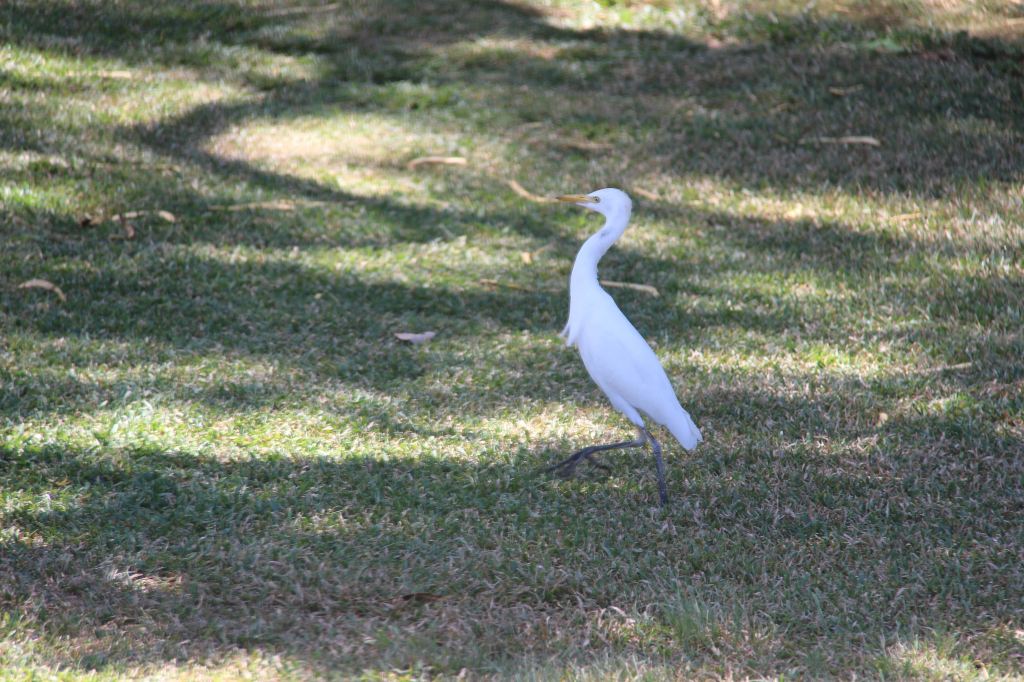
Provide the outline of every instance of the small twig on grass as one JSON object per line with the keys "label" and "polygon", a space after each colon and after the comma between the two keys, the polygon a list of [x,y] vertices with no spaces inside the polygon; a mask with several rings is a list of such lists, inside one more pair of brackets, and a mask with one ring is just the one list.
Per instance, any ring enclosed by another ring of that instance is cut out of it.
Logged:
{"label": "small twig on grass", "polygon": [[130,211],[119,214],[115,214],[104,220],[96,221],[91,224],[98,225],[110,221],[124,223],[124,221],[149,215],[155,215],[167,222],[174,223],[178,220],[175,215],[165,210],[141,210],[137,211]]}
{"label": "small twig on grass", "polygon": [[411,343],[415,345],[424,343],[430,340],[436,336],[436,332],[432,331],[426,331],[418,333],[402,332],[395,332],[394,335],[397,339]]}
{"label": "small twig on grass", "polygon": [[287,7],[270,10],[263,13],[264,17],[283,17],[301,14],[318,14],[332,11],[347,6],[347,3],[337,2],[319,6],[309,6]]}
{"label": "small twig on grass", "polygon": [[588,152],[599,151],[604,151],[613,148],[613,145],[609,143],[591,140],[583,138],[562,138],[557,141],[557,145],[565,148]]}
{"label": "small twig on grass", "polygon": [[802,139],[800,143],[809,144],[817,143],[822,144],[863,145],[876,147],[880,147],[881,143],[877,138],[870,136],[865,136],[849,135],[851,136],[833,137],[826,137],[828,136],[807,138]]}
{"label": "small twig on grass", "polygon": [[50,291],[57,295],[59,299],[64,302],[68,299],[60,288],[48,280],[42,279],[30,279],[18,285],[19,289],[37,288]]}
{"label": "small twig on grass", "polygon": [[949,365],[943,365],[935,367],[930,367],[909,371],[908,374],[915,376],[924,376],[938,374],[950,371],[955,371],[972,368],[974,363],[971,361]]}
{"label": "small twig on grass", "polygon": [[832,87],[828,88],[828,92],[834,96],[841,97],[855,93],[863,89],[863,85],[858,84],[853,86],[843,87]]}
{"label": "small twig on grass", "polygon": [[521,260],[526,264],[532,264],[536,258],[546,251],[551,249],[554,246],[551,242],[531,252],[525,251],[520,253]]}
{"label": "small twig on grass", "polygon": [[652,296],[659,297],[660,293],[654,286],[645,284],[615,281],[609,280],[600,280],[600,284],[607,287],[631,289],[651,294]]}
{"label": "small twig on grass", "polygon": [[644,198],[654,201],[659,201],[661,196],[651,191],[636,187],[632,187],[631,189],[633,193]]}
{"label": "small twig on grass", "polygon": [[128,220],[128,214],[122,214],[115,217],[121,225],[123,233],[119,235],[113,235],[109,238],[113,240],[120,239],[130,240],[134,239],[136,232],[134,227]]}
{"label": "small twig on grass", "polygon": [[463,166],[468,164],[467,158],[455,156],[448,157],[442,156],[424,156],[413,159],[406,164],[407,170],[413,170],[421,165],[456,165]]}
{"label": "small twig on grass", "polygon": [[534,194],[525,189],[520,183],[513,179],[510,179],[506,181],[510,189],[520,196],[531,201],[538,203],[555,203],[555,199]]}

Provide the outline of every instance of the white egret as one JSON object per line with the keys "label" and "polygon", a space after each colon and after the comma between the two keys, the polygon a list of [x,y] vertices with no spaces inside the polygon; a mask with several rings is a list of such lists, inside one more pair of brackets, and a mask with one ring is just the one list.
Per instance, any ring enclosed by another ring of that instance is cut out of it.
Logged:
{"label": "white egret", "polygon": [[685,449],[692,451],[702,439],[701,433],[686,410],[682,408],[665,372],[653,350],[620,310],[612,298],[599,284],[597,269],[600,259],[626,230],[633,204],[625,192],[610,187],[584,195],[559,196],[558,201],[569,202],[601,214],[605,217],[605,225],[584,242],[575,260],[570,279],[570,302],[568,323],[562,333],[568,346],[575,345],[589,374],[614,407],[624,414],[638,429],[638,438],[634,440],[586,447],[546,470],[570,476],[583,458],[596,466],[608,468],[593,458],[594,453],[607,450],[638,447],[651,443],[656,465],[660,500],[663,506],[668,500],[661,447],[645,426],[641,413],[667,428]]}

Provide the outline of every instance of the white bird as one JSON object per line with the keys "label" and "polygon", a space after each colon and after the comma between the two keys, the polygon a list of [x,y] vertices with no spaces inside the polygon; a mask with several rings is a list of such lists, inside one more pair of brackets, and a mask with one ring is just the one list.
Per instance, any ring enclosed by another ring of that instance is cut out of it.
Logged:
{"label": "white bird", "polygon": [[568,346],[575,345],[589,374],[614,407],[624,414],[638,429],[637,440],[586,447],[546,470],[570,475],[582,459],[604,468],[592,455],[600,451],[643,446],[650,442],[655,459],[661,505],[668,501],[661,447],[646,428],[640,412],[667,428],[685,449],[692,451],[702,439],[701,433],[686,410],[680,405],[670,381],[653,350],[620,310],[612,298],[599,284],[597,269],[600,259],[626,230],[633,204],[625,192],[611,187],[583,195],[558,196],[558,201],[571,202],[605,216],[604,226],[584,242],[575,260],[570,279],[570,302],[568,323],[562,333]]}

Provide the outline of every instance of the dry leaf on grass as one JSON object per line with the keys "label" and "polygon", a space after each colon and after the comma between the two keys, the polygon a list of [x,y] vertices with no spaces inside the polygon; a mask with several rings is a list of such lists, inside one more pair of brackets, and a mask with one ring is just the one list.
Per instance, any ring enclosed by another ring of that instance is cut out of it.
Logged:
{"label": "dry leaf on grass", "polygon": [[126,240],[130,240],[134,239],[136,232],[134,226],[126,220],[122,219],[121,222],[123,231],[123,235],[115,235],[111,236],[111,239],[118,239],[122,238]]}
{"label": "dry leaf on grass", "polygon": [[227,206],[222,210],[234,211],[257,210],[266,210],[291,211],[295,209],[295,203],[285,200],[275,200],[277,201],[252,202]]}
{"label": "dry leaf on grass", "polygon": [[127,80],[133,79],[133,75],[131,71],[123,70],[115,70],[113,71],[100,71],[97,75],[104,78]]}
{"label": "dry leaf on grass", "polygon": [[660,200],[660,196],[651,191],[640,188],[634,187],[630,190],[637,195],[647,199],[656,201]]}
{"label": "dry leaf on grass", "polygon": [[520,257],[524,264],[532,264],[540,255],[554,247],[554,243],[548,243],[531,252],[528,251],[520,252]]}
{"label": "dry leaf on grass", "polygon": [[855,144],[873,146],[877,147],[881,146],[881,142],[876,138],[871,136],[845,136],[838,138],[836,142],[840,144],[854,145]]}
{"label": "dry leaf on grass", "polygon": [[801,142],[808,143],[832,144],[855,145],[863,145],[877,147],[881,146],[880,142],[877,138],[870,136],[843,136],[841,137],[824,137],[806,138]]}
{"label": "dry leaf on grass", "polygon": [[855,93],[863,89],[863,85],[859,84],[845,87],[832,87],[828,88],[828,92],[834,96],[841,97]]}
{"label": "dry leaf on grass", "polygon": [[939,374],[951,371],[957,371],[973,368],[973,361],[968,361],[968,362],[924,368],[912,371],[907,373],[914,375],[928,375]]}
{"label": "dry leaf on grass", "polygon": [[605,151],[613,148],[613,145],[609,143],[596,141],[583,138],[562,138],[557,140],[556,145],[560,147],[582,151]]}
{"label": "dry leaf on grass", "polygon": [[129,213],[116,215],[109,219],[120,223],[123,233],[110,235],[109,240],[130,240],[134,239],[136,232],[134,226],[128,222],[128,218],[139,214],[139,212],[131,212]]}
{"label": "dry leaf on grass", "polygon": [[624,282],[605,280],[601,280],[600,284],[607,287],[631,289],[648,293],[656,297],[660,296],[659,292],[654,286],[645,284]]}
{"label": "dry leaf on grass", "polygon": [[398,339],[414,344],[421,344],[430,340],[436,336],[436,332],[432,331],[428,331],[420,333],[398,332],[393,335]]}
{"label": "dry leaf on grass", "polygon": [[316,14],[327,13],[348,5],[345,3],[331,3],[318,6],[314,5],[309,5],[293,7],[286,7],[268,10],[262,14],[267,17],[283,17],[302,14]]}
{"label": "dry leaf on grass", "polygon": [[44,279],[31,279],[18,285],[18,288],[26,289],[29,288],[38,288],[51,291],[57,295],[62,302],[67,300],[65,295],[60,288],[49,281]]}
{"label": "dry leaf on grass", "polygon": [[125,213],[113,214],[101,222],[122,222],[128,219],[132,219],[143,215],[143,212],[139,211],[130,211]]}
{"label": "dry leaf on grass", "polygon": [[406,164],[407,170],[413,170],[421,165],[458,165],[462,166],[467,165],[468,161],[466,158],[453,156],[452,157],[436,156],[425,156],[413,159]]}
{"label": "dry leaf on grass", "polygon": [[176,222],[176,217],[168,211],[164,210],[159,210],[151,211],[142,210],[138,211],[131,211],[120,214],[115,214],[104,220],[92,224],[100,224],[101,222],[116,221],[122,221],[143,217],[147,215],[156,215],[167,222],[172,223]]}
{"label": "dry leaf on grass", "polygon": [[540,196],[532,193],[527,190],[519,183],[513,179],[509,179],[507,182],[508,186],[518,195],[524,198],[537,203],[553,203],[557,201],[551,198]]}

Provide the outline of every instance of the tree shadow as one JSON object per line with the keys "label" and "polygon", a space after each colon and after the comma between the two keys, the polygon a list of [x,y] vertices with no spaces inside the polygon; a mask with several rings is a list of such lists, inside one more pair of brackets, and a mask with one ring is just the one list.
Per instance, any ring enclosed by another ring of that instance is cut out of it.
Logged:
{"label": "tree shadow", "polygon": [[[577,134],[630,173],[662,174],[682,183],[696,176],[724,178],[745,186],[816,190],[831,185],[858,192],[944,196],[973,184],[1019,181],[1024,140],[1016,77],[966,53],[948,61],[936,61],[929,52],[897,54],[836,49],[816,52],[767,44],[712,50],[663,33],[556,31],[532,14],[508,22],[504,3],[494,3],[493,33],[477,28],[423,36],[403,33],[399,23],[390,39],[403,47],[392,53],[386,75],[357,73],[372,58],[331,51],[326,67],[314,81],[285,82],[240,105],[208,105],[162,128],[163,138],[142,134],[143,141],[163,151],[223,166],[224,160],[205,158],[196,150],[219,126],[258,117],[278,120],[333,105],[351,111],[415,110],[419,100],[401,101],[389,83],[423,83],[429,90],[453,86],[471,92],[476,121],[454,121],[444,124],[454,132],[469,126],[509,131],[501,135],[506,144],[531,144],[540,173],[554,175],[559,165],[592,157],[596,152],[550,143],[560,135]],[[453,60],[443,46],[494,35],[538,42],[540,54],[514,47],[478,47]],[[882,148],[844,146],[815,141],[851,134],[871,134],[883,140]],[[829,95],[829,88],[850,80],[861,90],[854,98]],[[235,161],[227,167],[243,176],[261,175],[250,164]],[[346,44],[343,30],[323,38],[324,46]],[[515,132],[525,125],[540,125],[533,135]],[[543,45],[570,43],[548,55]],[[473,14],[488,11],[473,2]],[[261,46],[275,50],[273,38]]]}
{"label": "tree shadow", "polygon": [[[674,535],[645,513],[654,491],[646,462],[604,479],[539,484],[522,475],[522,464],[541,466],[567,443],[513,454],[488,450],[466,461],[420,456],[221,461],[197,451],[27,446],[0,451],[5,493],[19,498],[3,511],[20,534],[0,551],[0,610],[18,614],[67,665],[81,669],[220,656],[226,648],[259,648],[354,674],[369,666],[411,667],[424,655],[442,672],[493,667],[496,661],[589,656],[572,642],[591,609],[627,607],[631,618],[685,583],[714,604],[764,615],[777,628],[776,659],[803,665],[796,650],[817,647],[863,663],[864,651],[884,655],[878,639],[924,626],[974,632],[1021,619],[1019,462],[1024,461],[1018,430],[999,430],[993,411],[956,395],[981,395],[995,370],[1005,383],[1020,379],[1020,337],[999,336],[1024,293],[1019,277],[989,275],[930,281],[900,292],[893,305],[927,310],[931,319],[914,332],[949,362],[974,352],[973,370],[941,378],[938,406],[892,417],[882,425],[856,422],[889,408],[886,382],[866,398],[851,384],[801,396],[747,387],[748,373],[721,372],[696,398],[723,444],[673,466]],[[359,387],[369,395],[338,399],[338,412],[389,434],[450,435],[423,394],[408,417],[373,396],[404,395],[410,385],[473,363],[466,350],[488,336],[559,329],[565,306],[564,280],[496,268],[511,286],[435,285],[331,271],[303,259],[232,260],[201,251],[204,244],[260,248],[385,246],[469,237],[480,224],[500,224],[553,247],[552,255],[568,265],[578,240],[549,220],[498,201],[481,211],[427,207],[354,194],[322,182],[216,154],[206,144],[221,131],[257,119],[284,120],[325,110],[415,113],[418,101],[396,101],[386,85],[402,82],[465,87],[484,127],[508,144],[531,144],[537,167],[561,179],[568,163],[584,177],[618,167],[627,179],[660,172],[677,184],[705,175],[750,187],[942,196],[965,184],[1020,180],[1023,115],[1015,56],[984,57],[940,34],[938,44],[894,53],[829,44],[818,50],[808,37],[847,29],[811,20],[794,35],[713,48],[653,31],[566,31],[514,3],[437,1],[428,5],[374,4],[310,37],[289,29],[296,15],[238,11],[235,4],[91,6],[46,1],[0,9],[8,40],[35,49],[194,69],[203,78],[229,77],[259,90],[238,102],[203,104],[158,125],[111,126],[112,139],[199,170],[220,186],[206,193],[147,168],[116,170],[133,203],[209,215],[201,225],[153,225],[134,243],[113,243],[101,232],[81,232],[76,215],[41,209],[30,214],[63,233],[60,240],[24,237],[17,248],[60,258],[72,304],[63,309],[0,293],[10,330],[46,345],[67,337],[131,347],[119,361],[220,356],[273,363],[292,375],[278,383],[239,380],[193,393],[175,389],[172,375],[138,381],[182,402],[193,400],[228,412],[272,409],[280,399]],[[843,345],[859,319],[812,328],[816,308],[757,294],[737,309],[727,282],[735,273],[801,271],[863,284],[907,257],[934,251],[929,241],[860,231],[839,221],[768,220],[654,204],[654,216],[705,226],[716,249],[750,252],[755,258],[735,262],[617,249],[606,262],[610,272],[641,273],[658,283],[663,299],[616,292],[639,326],[690,342],[716,327],[769,335],[795,326],[809,338]],[[459,403],[470,417],[550,394],[542,376],[561,373],[577,385],[574,402],[601,401],[568,354],[534,373],[532,348],[489,356],[487,369],[505,378],[476,382],[470,367]],[[72,377],[37,384],[24,374],[3,377],[3,417],[87,409],[122,393],[121,387]],[[1,111],[0,138],[7,149],[54,153],[52,142],[18,132],[49,120],[50,111]],[[248,51],[323,55],[326,63],[313,80],[267,74]],[[300,210],[223,211],[232,183],[254,193],[310,202]],[[390,337],[398,327],[439,329],[439,341],[421,350],[399,347]],[[846,133],[877,134],[884,146],[857,150],[812,140]],[[572,131],[590,142],[623,141],[625,150],[548,145],[548,134]],[[662,662],[665,650],[631,643],[627,631],[611,648]],[[689,294],[709,299],[707,308],[665,307]],[[54,179],[85,180],[88,172],[52,165]],[[348,223],[334,231],[307,228],[314,216]],[[86,162],[120,161],[84,147],[76,151]],[[545,638],[536,624],[554,612],[556,636]],[[69,369],[98,361],[75,349]],[[540,123],[536,135],[508,132],[520,123]],[[27,258],[3,279],[31,276]],[[853,96],[828,93],[833,85],[861,87]],[[826,449],[807,434],[831,434],[835,445]],[[5,225],[26,219],[24,211],[3,211]],[[587,170],[599,153],[619,164]],[[482,189],[495,179],[466,173]],[[7,81],[26,90],[38,81]]]}
{"label": "tree shadow", "polygon": [[[672,503],[663,515],[648,515],[656,490],[646,453],[614,456],[612,475],[559,482],[535,473],[564,447],[560,442],[510,454],[486,451],[459,461],[423,453],[400,457],[351,454],[341,458],[245,457],[226,461],[195,452],[145,447],[14,446],[0,450],[6,497],[5,524],[17,530],[0,551],[0,607],[45,643],[49,661],[84,670],[190,660],[217,661],[234,650],[257,650],[324,671],[355,672],[374,666],[407,667],[426,662],[438,673],[529,666],[542,659],[592,663],[594,654],[574,644],[587,614],[614,606],[657,627],[671,626],[671,595],[682,592],[723,613],[755,614],[770,634],[771,666],[803,665],[805,652],[826,647],[843,660],[863,665],[886,654],[884,641],[929,631],[976,632],[1020,619],[1019,530],[1013,522],[1022,504],[1010,477],[1019,476],[1024,442],[958,412],[896,417],[879,428],[847,419],[840,387],[806,399],[732,385],[725,393],[710,390],[716,438],[725,441],[751,433],[746,420],[773,416],[782,431],[770,448],[701,449],[688,458],[669,457]],[[679,655],[701,660],[693,642],[631,645],[615,639],[619,621],[600,631],[615,651],[658,664]],[[750,651],[732,651],[729,636],[715,634],[719,661],[750,661]],[[547,616],[550,636],[523,624]],[[828,430],[827,444],[814,438],[815,429]]]}
{"label": "tree shadow", "polygon": [[[229,59],[195,45],[241,47],[278,54],[319,54],[325,62],[313,80],[281,76],[268,82],[258,66],[244,63],[234,71],[242,80],[250,74],[264,91],[240,103],[205,105],[156,131],[135,130],[141,140],[164,153],[199,159],[260,183],[260,172],[244,163],[205,158],[200,150],[204,140],[226,122],[296,116],[312,107],[339,106],[352,110],[388,111],[388,83],[405,82],[440,87],[450,84],[472,91],[478,124],[491,130],[540,121],[545,133],[574,130],[598,142],[627,141],[634,171],[666,174],[681,183],[696,175],[727,178],[747,186],[815,189],[835,185],[849,190],[944,196],[970,183],[1019,181],[1024,140],[1016,52],[980,49],[986,40],[927,30],[895,52],[862,46],[901,30],[862,16],[839,20],[809,16],[738,18],[756,30],[727,29],[749,38],[717,48],[657,31],[596,30],[576,31],[556,27],[543,12],[513,3],[436,0],[430,3],[382,3],[352,11],[322,12],[283,7],[241,12],[231,3],[157,7],[145,5],[81,11],[58,2],[36,3],[11,17],[10,39],[46,50],[57,31],[72,53],[116,56],[131,62],[170,66],[187,54],[199,71],[223,72]],[[533,161],[543,170],[593,153],[549,146]],[[851,134],[873,135],[884,141],[881,148],[853,148],[814,140]],[[262,177],[275,188],[322,196],[322,191],[292,178]],[[844,84],[857,90],[854,96],[830,95],[829,88]],[[449,54],[452,45],[466,45],[465,53]],[[169,51],[153,50],[152,44],[179,46]],[[613,146],[601,153],[620,158]]]}
{"label": "tree shadow", "polygon": [[[474,281],[463,285],[362,277],[358,273],[324,268],[301,258],[229,258],[175,245],[183,235],[172,225],[166,234],[127,244],[92,236],[80,237],[100,259],[72,259],[62,271],[60,283],[80,305],[45,305],[21,295],[4,294],[12,331],[27,335],[44,347],[72,338],[76,344],[60,351],[68,368],[86,368],[113,361],[124,369],[122,380],[100,384],[69,375],[38,381],[27,375],[9,377],[0,404],[9,416],[51,411],[69,413],[118,399],[128,385],[184,402],[198,401],[232,413],[327,395],[339,409],[365,412],[347,396],[354,389],[397,396],[417,395],[423,430],[433,417],[430,386],[443,378],[468,414],[485,415],[541,397],[600,403],[573,354],[559,352],[552,345],[566,308],[565,268],[543,276],[517,268],[494,272],[502,282],[489,287]],[[661,289],[661,298],[626,290],[612,291],[640,331],[673,341],[665,349],[692,347],[708,334],[730,330],[769,335],[799,330],[802,342],[819,342],[842,348],[863,331],[856,307],[774,291],[738,290],[732,280],[738,276],[831,278],[841,271],[849,289],[865,288],[909,259],[931,252],[929,243],[854,230],[839,223],[792,220],[769,221],[690,209],[679,217],[692,224],[713,226],[716,250],[691,254],[686,261],[624,247],[608,255],[604,277],[651,282]],[[1009,366],[1020,345],[998,335],[967,336],[965,331],[981,324],[997,331],[1004,325],[999,311],[1010,310],[1024,295],[1019,277],[991,274],[927,279],[902,285],[898,300],[885,299],[897,317],[926,315],[910,332],[893,331],[887,336],[902,346],[920,345],[946,363],[977,359],[979,373]],[[211,357],[272,367],[272,373],[258,381],[226,380],[216,387],[181,386],[178,374],[152,370],[173,357],[176,366]],[[400,346],[392,332],[409,329],[433,329],[441,336],[422,351]],[[567,266],[575,243],[563,235],[554,239],[552,256]],[[503,335],[528,331],[535,340],[522,350],[504,348]],[[720,257],[738,249],[749,256],[737,261]],[[476,367],[473,358],[487,353],[486,367]],[[61,386],[62,401],[52,400],[53,386]],[[545,356],[543,369],[535,370],[537,355]],[[99,343],[114,344],[116,351],[93,347]],[[868,343],[885,340],[870,332]],[[831,323],[819,324],[825,312]]]}
{"label": "tree shadow", "polygon": [[[471,503],[493,505],[487,477],[499,467],[472,467],[432,458],[408,462],[354,458],[346,461],[269,459],[222,462],[194,453],[141,450],[109,453],[31,448],[21,452],[3,451],[0,455],[11,490],[29,496],[52,488],[55,477],[66,480],[57,505],[14,514],[9,520],[35,540],[7,542],[0,560],[0,603],[39,630],[38,634],[59,652],[61,639],[72,637],[70,666],[99,669],[115,664],[203,659],[231,648],[266,647],[335,666],[341,662],[331,641],[351,634],[351,618],[410,626],[419,620],[415,603],[403,613],[401,595],[425,590],[454,589],[433,568],[402,566],[409,556],[390,559],[368,550],[377,543],[423,549],[428,544],[395,519],[410,514],[436,532],[445,526],[445,516]],[[440,478],[454,485],[443,498],[419,484]],[[375,522],[352,532],[345,517],[370,512]],[[439,538],[434,551],[449,552],[454,538]],[[348,660],[346,669],[361,662]]]}

